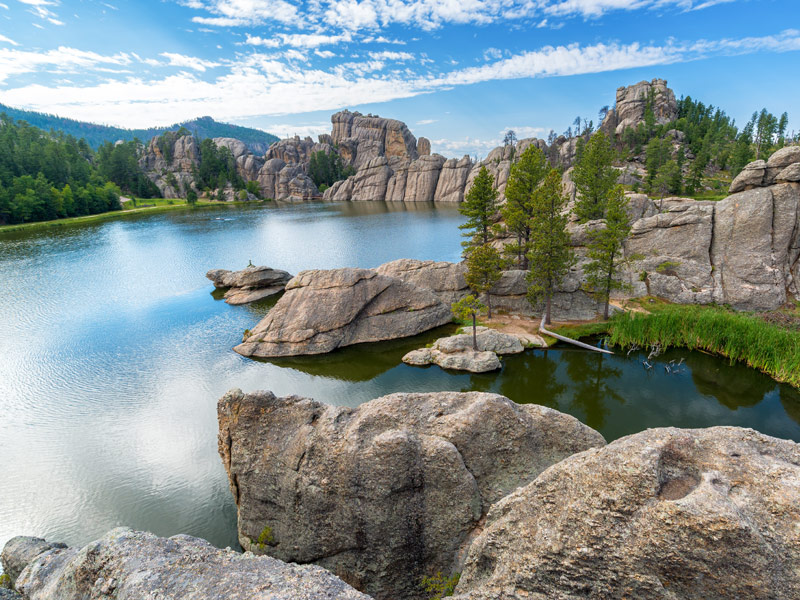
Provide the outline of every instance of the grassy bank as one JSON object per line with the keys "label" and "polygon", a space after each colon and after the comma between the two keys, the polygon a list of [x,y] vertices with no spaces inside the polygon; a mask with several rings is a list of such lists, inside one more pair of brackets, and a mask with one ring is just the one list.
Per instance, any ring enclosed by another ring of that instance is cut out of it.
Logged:
{"label": "grassy bank", "polygon": [[138,203],[151,205],[147,206],[132,207],[130,203],[125,203],[131,208],[91,215],[53,220],[0,226],[0,234],[10,232],[43,230],[74,225],[86,224],[124,217],[130,215],[151,214],[176,210],[194,210],[198,208],[213,207],[222,207],[236,205],[252,205],[257,203],[251,202],[233,202],[199,201],[193,206],[183,201],[160,199],[138,200]]}
{"label": "grassy bank", "polygon": [[663,305],[656,308],[649,314],[635,313],[617,314],[609,323],[609,343],[625,348],[636,345],[644,347],[657,343],[664,347],[680,347],[714,353],[746,364],[767,373],[775,379],[800,388],[800,332],[767,321],[759,315],[735,312],[718,307],[702,306]]}

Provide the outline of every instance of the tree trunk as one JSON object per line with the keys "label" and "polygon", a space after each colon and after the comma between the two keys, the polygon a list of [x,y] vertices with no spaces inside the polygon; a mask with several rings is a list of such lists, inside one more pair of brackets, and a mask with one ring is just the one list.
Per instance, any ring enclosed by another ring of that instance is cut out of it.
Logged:
{"label": "tree trunk", "polygon": [[549,293],[548,292],[546,301],[546,305],[545,324],[550,326],[551,322],[551,294]]}
{"label": "tree trunk", "polygon": [[488,319],[491,319],[492,317],[491,296],[489,291],[486,292],[487,300],[487,311]]}
{"label": "tree trunk", "polygon": [[477,343],[476,324],[476,315],[473,311],[472,315],[473,327],[473,350],[477,351],[478,349]]}
{"label": "tree trunk", "polygon": [[605,298],[604,316],[604,320],[609,320],[609,311],[610,297],[611,285],[614,267],[615,252],[612,251],[610,259],[609,269],[607,275],[606,287],[604,296]]}

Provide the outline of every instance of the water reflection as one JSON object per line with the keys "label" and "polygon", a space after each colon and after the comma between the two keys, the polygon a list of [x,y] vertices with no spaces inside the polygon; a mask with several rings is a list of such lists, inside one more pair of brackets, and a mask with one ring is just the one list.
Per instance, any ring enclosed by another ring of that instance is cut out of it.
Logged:
{"label": "water reflection", "polygon": [[[281,396],[294,394],[350,407],[388,393],[478,389],[502,394],[520,403],[534,402],[576,415],[610,440],[654,426],[702,427],[719,424],[748,426],[777,437],[800,440],[800,395],[752,370],[697,353],[670,351],[656,359],[656,369],[644,370],[641,354],[606,356],[565,348],[534,350],[504,358],[501,372],[476,375],[402,365],[403,354],[453,330],[446,328],[407,340],[348,348],[325,356],[259,362],[238,356],[230,350],[278,299],[274,297],[249,306],[231,306],[221,301],[204,275],[210,268],[242,268],[250,260],[294,273],[310,268],[371,267],[401,257],[452,261],[460,258],[460,216],[454,206],[367,203],[227,208],[147,215],[41,232],[0,233],[0,277],[6,288],[0,299],[0,459],[4,471],[0,502],[0,545],[16,534],[32,534],[80,545],[121,524],[169,535],[182,532],[197,535],[223,546],[236,544],[235,510],[216,448],[216,402],[229,388],[268,389]],[[685,370],[668,375],[662,365],[685,358]]]}
{"label": "water reflection", "polygon": [[592,353],[573,351],[565,351],[562,356],[566,363],[566,370],[572,385],[572,392],[570,403],[573,412],[584,415],[582,420],[591,427],[598,430],[604,429],[607,417],[610,413],[610,407],[613,402],[624,404],[625,400],[616,389],[614,380],[620,378],[622,374],[622,369],[613,366],[612,361],[606,354],[596,352]]}

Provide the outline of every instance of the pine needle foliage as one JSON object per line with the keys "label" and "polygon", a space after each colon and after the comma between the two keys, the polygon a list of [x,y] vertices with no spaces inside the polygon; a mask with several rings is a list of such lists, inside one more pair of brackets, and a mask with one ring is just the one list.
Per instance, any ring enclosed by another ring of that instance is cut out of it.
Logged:
{"label": "pine needle foliage", "polygon": [[602,131],[598,131],[584,144],[579,143],[577,159],[572,176],[579,198],[575,206],[574,212],[581,222],[598,219],[604,216],[606,201],[610,192],[616,184],[618,173],[612,166],[615,156],[610,140]]}
{"label": "pine needle foliage", "polygon": [[491,296],[488,291],[498,282],[502,275],[503,260],[498,250],[490,245],[482,245],[474,248],[469,255],[466,262],[467,270],[465,274],[465,280],[470,289],[478,294],[485,293],[487,302],[488,317],[490,320],[492,315],[491,306]]}
{"label": "pine needle foliage", "polygon": [[623,243],[630,233],[631,228],[626,208],[629,202],[624,193],[623,186],[617,185],[610,193],[606,203],[606,224],[604,228],[597,229],[589,233],[588,256],[591,260],[583,269],[587,282],[587,286],[598,301],[604,302],[604,318],[609,319],[609,301],[612,291],[624,289],[630,287],[618,278],[619,267],[626,262],[622,248]]}
{"label": "pine needle foliage", "polygon": [[517,162],[512,165],[505,190],[506,203],[501,207],[501,212],[505,225],[505,230],[516,237],[516,243],[507,245],[505,250],[508,256],[515,258],[520,269],[528,270],[527,254],[530,248],[530,223],[534,208],[534,195],[549,171],[549,165],[543,152],[535,146],[530,145],[520,156]]}
{"label": "pine needle foliage", "polygon": [[492,228],[494,217],[496,213],[496,206],[497,192],[494,188],[494,178],[484,165],[476,177],[459,208],[461,214],[467,217],[467,221],[459,227],[465,231],[463,235],[468,239],[461,243],[467,256],[474,247],[488,244],[493,237]]}
{"label": "pine needle foliage", "polygon": [[455,319],[461,322],[472,321],[473,335],[473,350],[478,350],[476,334],[477,320],[477,315],[487,308],[475,296],[470,294],[464,297],[451,305],[451,311]]}
{"label": "pine needle foliage", "polygon": [[564,212],[567,202],[562,190],[561,176],[556,169],[551,169],[541,186],[537,189],[533,202],[534,209],[531,224],[530,248],[528,257],[531,269],[527,277],[529,285],[526,299],[535,307],[543,300],[546,306],[545,323],[551,323],[551,300],[556,289],[575,262],[575,257],[570,245],[570,237],[566,230],[568,218]]}

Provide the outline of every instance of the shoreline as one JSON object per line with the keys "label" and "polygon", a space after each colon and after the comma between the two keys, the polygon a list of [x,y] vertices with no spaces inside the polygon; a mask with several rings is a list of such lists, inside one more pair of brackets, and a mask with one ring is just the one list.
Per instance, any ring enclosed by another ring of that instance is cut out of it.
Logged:
{"label": "shoreline", "polygon": [[180,209],[189,210],[220,207],[249,205],[253,206],[266,205],[267,201],[254,202],[248,201],[219,202],[215,201],[199,201],[193,206],[185,202],[166,205],[160,205],[111,211],[90,215],[45,221],[4,225],[0,225],[0,234],[25,231],[34,231],[38,229],[49,229],[74,225],[81,225],[134,215],[167,212]]}

